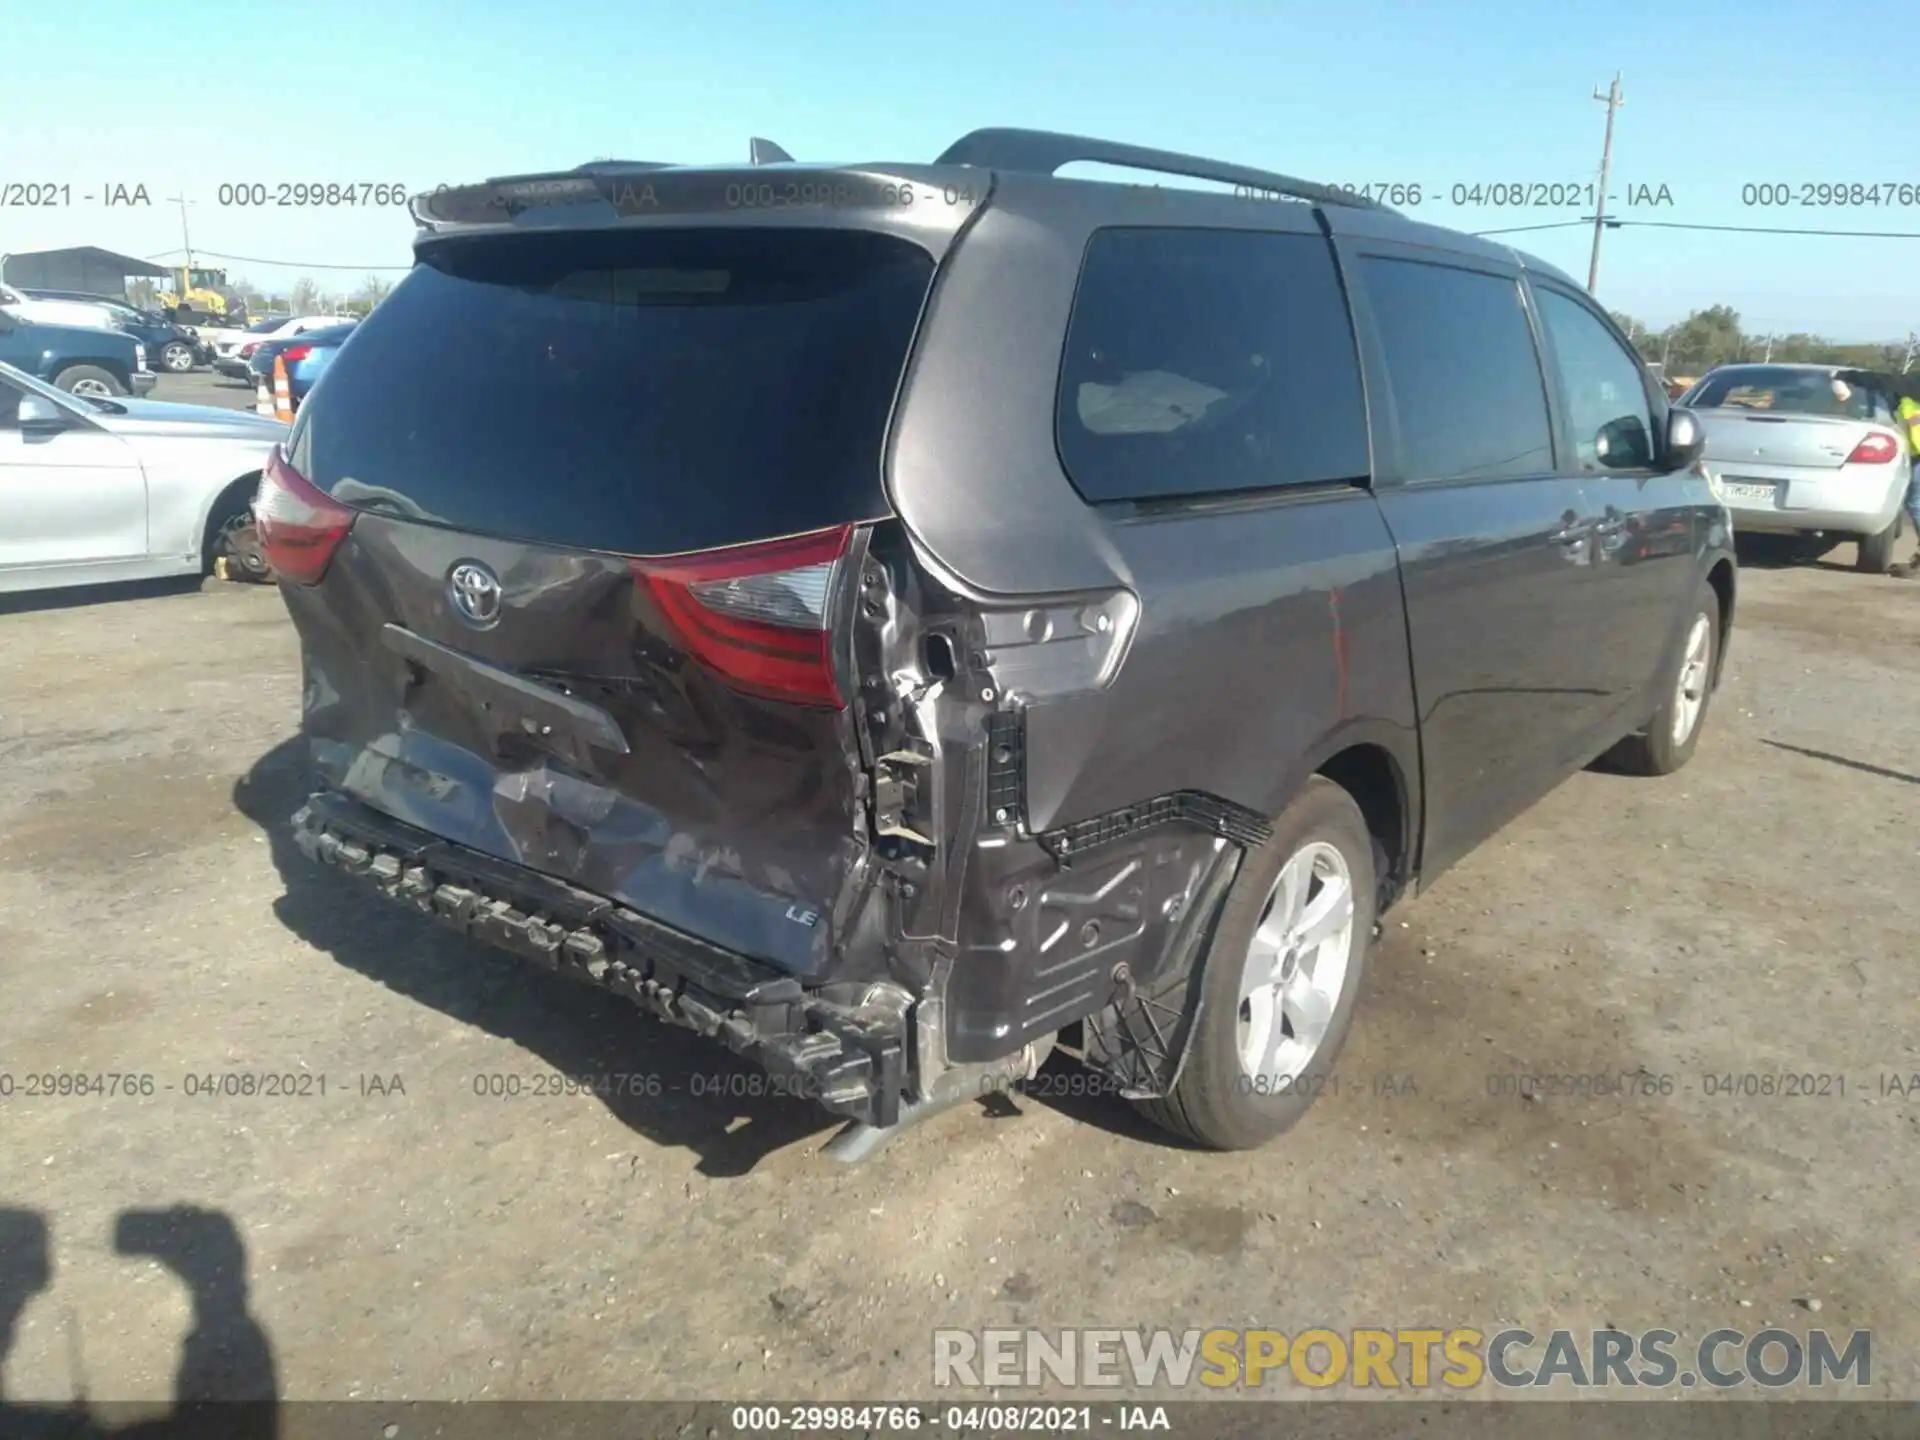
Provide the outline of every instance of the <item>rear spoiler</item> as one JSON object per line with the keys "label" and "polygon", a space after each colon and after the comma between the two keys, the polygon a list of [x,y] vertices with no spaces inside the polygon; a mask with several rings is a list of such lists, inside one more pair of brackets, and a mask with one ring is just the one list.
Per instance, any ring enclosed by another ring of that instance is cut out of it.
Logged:
{"label": "rear spoiler", "polygon": [[510,223],[533,209],[596,207],[600,216],[574,211],[581,221],[761,209],[903,209],[930,196],[917,190],[912,201],[901,200],[900,180],[914,177],[934,184],[933,198],[946,198],[949,210],[965,195],[964,213],[973,210],[992,183],[952,182],[969,171],[1007,171],[1052,175],[1069,163],[1096,163],[1233,185],[1236,192],[1267,199],[1279,196],[1315,205],[1395,213],[1382,204],[1339,188],[1275,172],[1187,154],[1057,132],[992,127],[971,132],[953,143],[929,166],[911,163],[852,166],[801,166],[785,148],[765,137],[749,138],[748,168],[791,165],[798,167],[776,184],[745,180],[727,167],[686,166],[666,162],[595,160],[566,171],[500,177],[464,186],[441,186],[413,198],[410,209],[422,230]]}
{"label": "rear spoiler", "polygon": [[597,161],[566,171],[495,178],[469,185],[441,186],[412,198],[411,209],[419,230],[416,247],[466,233],[607,227],[631,220],[699,221],[723,216],[727,225],[815,223],[878,228],[916,236],[938,250],[988,198],[993,175],[962,167],[903,164],[836,166],[800,165],[772,157],[787,154],[769,142],[755,141],[756,161],[734,166],[685,166],[647,162]]}

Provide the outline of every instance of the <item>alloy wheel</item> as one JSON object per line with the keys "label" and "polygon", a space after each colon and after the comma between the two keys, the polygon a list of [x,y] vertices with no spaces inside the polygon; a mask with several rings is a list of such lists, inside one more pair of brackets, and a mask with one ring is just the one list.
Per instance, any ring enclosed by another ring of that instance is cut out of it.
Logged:
{"label": "alloy wheel", "polygon": [[1266,902],[1243,963],[1238,993],[1237,1041],[1241,1068],[1259,1093],[1277,1093],[1302,1074],[1321,1048],[1353,969],[1355,899],[1350,866],[1337,847],[1319,840],[1304,845],[1283,865]]}

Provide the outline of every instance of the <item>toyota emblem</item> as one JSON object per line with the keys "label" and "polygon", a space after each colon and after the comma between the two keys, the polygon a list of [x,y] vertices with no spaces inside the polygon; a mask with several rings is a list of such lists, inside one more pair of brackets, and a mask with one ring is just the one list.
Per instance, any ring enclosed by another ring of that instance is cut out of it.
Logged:
{"label": "toyota emblem", "polygon": [[452,605],[463,620],[478,628],[486,628],[497,622],[501,610],[502,588],[499,579],[487,566],[475,561],[462,561],[454,566],[448,574],[447,591]]}

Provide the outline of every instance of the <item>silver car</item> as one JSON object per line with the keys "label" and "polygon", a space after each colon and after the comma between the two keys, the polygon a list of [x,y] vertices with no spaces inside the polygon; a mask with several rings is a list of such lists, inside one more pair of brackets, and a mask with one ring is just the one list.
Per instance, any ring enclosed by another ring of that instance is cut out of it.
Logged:
{"label": "silver car", "polygon": [[0,362],[0,593],[204,573],[251,521],[250,507],[265,460],[289,427],[272,419],[220,408],[67,394]]}
{"label": "silver car", "polygon": [[1912,461],[1888,396],[1838,379],[1839,366],[1806,364],[1734,364],[1714,368],[1676,402],[1698,413],[1706,434],[1705,463],[1741,531],[1786,534],[1822,534],[1859,539],[1858,569],[1879,574],[1888,570],[1902,515],[1902,502],[1912,474]]}

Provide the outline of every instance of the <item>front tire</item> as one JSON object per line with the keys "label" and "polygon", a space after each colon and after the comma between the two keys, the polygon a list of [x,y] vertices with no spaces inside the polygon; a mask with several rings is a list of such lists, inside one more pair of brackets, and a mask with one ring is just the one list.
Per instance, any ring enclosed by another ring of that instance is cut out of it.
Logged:
{"label": "front tire", "polygon": [[128,395],[129,390],[113,373],[100,367],[89,365],[73,365],[59,372],[53,382],[57,388],[78,396],[106,398]]}
{"label": "front tire", "polygon": [[273,577],[260,548],[251,506],[258,479],[237,483],[219,498],[210,514],[203,546],[203,575],[215,573],[220,560],[226,560],[228,578],[254,583],[266,583]]}
{"label": "front tire", "polygon": [[1658,777],[1675,773],[1689,761],[1697,745],[1715,683],[1721,636],[1719,596],[1710,584],[1703,582],[1680,646],[1678,659],[1668,670],[1664,697],[1644,733],[1626,737],[1608,756],[1617,766],[1634,774]]}
{"label": "front tire", "polygon": [[1317,775],[1276,821],[1271,839],[1247,857],[1224,906],[1203,969],[1187,1058],[1169,1095],[1135,1103],[1150,1120],[1209,1149],[1245,1150],[1265,1144],[1296,1124],[1331,1079],[1331,1066],[1345,1041],[1364,978],[1376,909],[1375,845],[1359,808],[1345,789]]}
{"label": "front tire", "polygon": [[1859,539],[1855,567],[1858,572],[1879,575],[1885,575],[1891,568],[1894,547],[1901,529],[1902,514],[1898,512],[1880,532]]}

